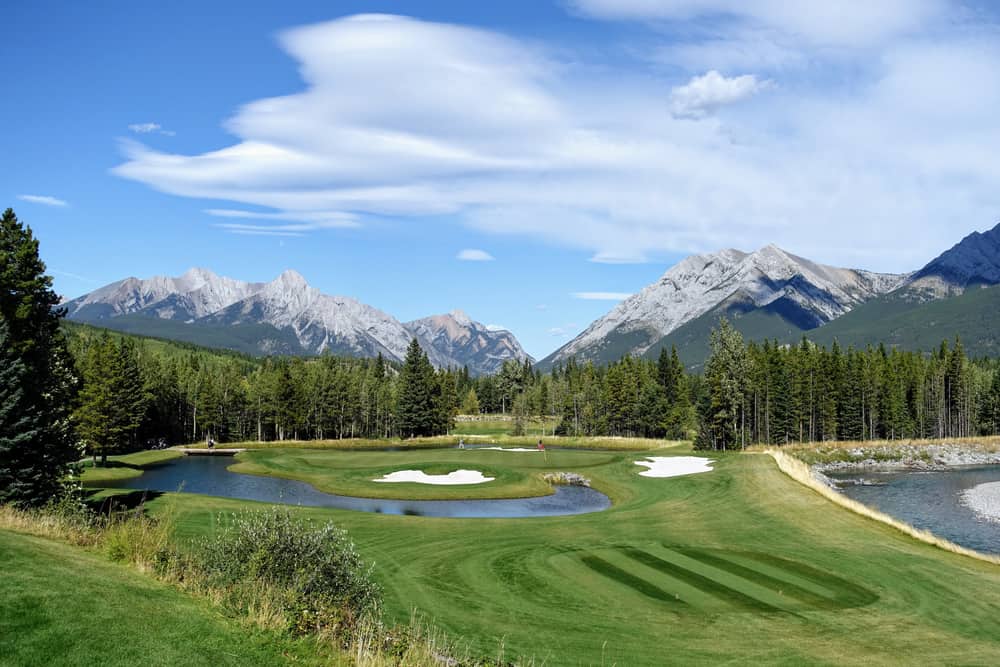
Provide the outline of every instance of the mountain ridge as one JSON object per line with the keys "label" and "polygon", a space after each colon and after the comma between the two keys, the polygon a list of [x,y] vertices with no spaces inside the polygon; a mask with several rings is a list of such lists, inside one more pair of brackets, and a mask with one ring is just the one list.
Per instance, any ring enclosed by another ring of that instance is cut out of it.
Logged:
{"label": "mountain ridge", "polygon": [[[288,269],[268,283],[255,283],[226,278],[204,268],[193,268],[178,277],[126,278],[62,303],[69,319],[145,335],[160,335],[242,351],[269,354],[319,354],[326,351],[353,356],[383,356],[401,362],[410,341],[416,336],[436,368],[468,366],[473,374],[494,373],[505,359],[530,359],[511,332],[491,330],[463,314],[430,316],[405,325],[385,312],[350,297],[328,295],[309,285],[301,273]],[[443,330],[433,330],[424,323],[435,318],[452,318]]]}
{"label": "mountain ridge", "polygon": [[[803,330],[813,328],[836,318],[869,299],[897,288],[908,276],[826,266],[795,255],[771,244],[750,253],[734,249],[689,256],[665,272],[660,279],[624,301],[541,362],[543,368],[575,357],[606,363],[622,353],[644,354],[666,336],[720,306],[737,307],[742,304],[761,309],[782,300],[790,318],[799,321]],[[617,340],[629,340],[628,351]]]}

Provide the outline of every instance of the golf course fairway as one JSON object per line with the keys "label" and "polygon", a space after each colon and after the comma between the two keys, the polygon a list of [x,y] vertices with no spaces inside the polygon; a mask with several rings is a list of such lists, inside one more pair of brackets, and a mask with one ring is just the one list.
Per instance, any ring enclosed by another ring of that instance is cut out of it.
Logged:
{"label": "golf course fairway", "polygon": [[[451,519],[382,515],[316,508],[293,508],[300,515],[330,520],[347,529],[364,557],[374,563],[386,597],[385,613],[391,620],[407,622],[414,610],[482,655],[532,658],[546,664],[717,664],[725,661],[796,664],[1000,664],[1000,567],[943,551],[836,506],[782,474],[769,456],[712,453],[713,471],[673,478],[640,477],[639,453],[603,453],[599,463],[592,452],[562,452],[561,468],[584,474],[615,501],[611,510],[579,516],[523,519]],[[227,513],[260,506],[254,503],[186,494],[166,494],[149,503],[153,512],[169,503],[178,515],[179,540],[211,535]],[[412,467],[422,455],[435,467],[454,452],[365,453],[389,466]],[[512,457],[507,465],[522,475],[531,472]],[[370,466],[350,452],[353,466]]]}

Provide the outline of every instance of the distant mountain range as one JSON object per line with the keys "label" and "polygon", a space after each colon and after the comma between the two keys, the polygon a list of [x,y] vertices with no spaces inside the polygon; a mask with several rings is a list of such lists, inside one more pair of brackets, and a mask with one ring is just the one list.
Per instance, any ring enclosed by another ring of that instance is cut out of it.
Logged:
{"label": "distant mountain range", "polygon": [[[542,371],[573,358],[603,364],[630,354],[655,358],[662,349],[676,346],[685,365],[697,369],[708,355],[710,331],[724,315],[749,339],[795,343],[804,336],[826,346],[837,340],[843,347],[883,343],[907,349],[929,349],[959,335],[971,355],[1000,355],[1000,225],[989,231],[970,235],[919,270],[905,274],[886,274],[822,265],[770,245],[751,253],[731,249],[688,257],[667,271],[660,279],[624,301],[538,364]],[[382,355],[400,361],[410,340],[417,337],[435,367],[468,366],[473,374],[495,373],[507,359],[531,360],[511,332],[491,330],[459,311],[402,323],[386,313],[347,297],[327,295],[308,285],[300,274],[288,270],[270,283],[249,283],[217,275],[205,269],[192,269],[180,277],[126,278],[64,304],[71,319],[133,333],[172,339],[255,354],[318,354],[324,352],[355,356]]]}
{"label": "distant mountain range", "polygon": [[824,345],[837,340],[842,346],[884,343],[910,349],[927,349],[959,334],[971,354],[997,354],[1000,350],[1000,288],[984,290],[1000,284],[1000,224],[989,232],[972,234],[916,272],[898,275],[824,266],[769,245],[750,254],[733,249],[689,257],[667,271],[657,282],[634,294],[538,364],[544,370],[571,358],[603,364],[629,354],[657,357],[661,349],[676,346],[684,363],[696,368],[707,358],[710,331],[724,315],[749,339],[795,342],[804,335]]}
{"label": "distant mountain range", "polygon": [[325,352],[354,356],[375,356],[380,353],[388,359],[402,361],[409,341],[416,337],[436,367],[468,367],[473,374],[494,373],[507,359],[522,361],[530,359],[512,333],[504,330],[491,330],[459,311],[403,323],[375,308],[348,297],[326,295],[311,286],[296,271],[286,271],[270,283],[251,283],[220,276],[206,269],[194,268],[179,277],[127,278],[62,304],[70,319],[137,334],[167,338],[255,354],[319,354]]}

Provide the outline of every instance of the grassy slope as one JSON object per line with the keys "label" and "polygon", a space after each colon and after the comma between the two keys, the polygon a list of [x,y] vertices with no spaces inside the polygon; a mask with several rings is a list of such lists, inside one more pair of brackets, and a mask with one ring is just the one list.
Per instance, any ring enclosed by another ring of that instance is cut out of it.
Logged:
{"label": "grassy slope", "polygon": [[[451,434],[457,436],[497,436],[508,435],[513,431],[514,423],[511,419],[491,419],[487,416],[481,420],[469,421],[456,421]],[[560,422],[560,418],[556,417],[539,418],[533,417],[525,422],[524,426],[526,436],[539,437],[551,435]]]}
{"label": "grassy slope", "polygon": [[677,347],[679,360],[690,369],[700,373],[710,352],[711,331],[717,328],[721,317],[727,317],[736,329],[741,332],[746,340],[762,341],[772,339],[797,341],[805,331],[779,314],[762,308],[745,312],[734,309],[717,308],[685,324],[661,339],[643,355],[647,358],[657,360],[662,348],[669,351],[672,347]]}
{"label": "grassy slope", "polygon": [[108,457],[108,467],[94,467],[91,461],[85,461],[81,478],[82,482],[89,486],[96,486],[103,482],[131,478],[140,476],[144,469],[166,462],[183,455],[175,450],[163,450],[143,451],[125,455],[113,456]]}
{"label": "grassy slope", "polygon": [[[415,606],[447,631],[464,636],[480,651],[494,654],[502,641],[509,653],[529,654],[552,664],[606,663],[629,664],[714,664],[722,661],[831,664],[998,664],[1000,656],[1000,569],[919,543],[894,530],[837,507],[780,473],[771,459],[762,455],[723,455],[712,473],[669,479],[639,478],[632,454],[586,471],[617,503],[608,512],[572,517],[508,520],[466,520],[376,515],[314,508],[296,508],[302,515],[332,519],[349,530],[363,556],[377,562],[376,572],[386,589],[388,615],[405,621]],[[210,534],[223,512],[248,507],[250,503],[176,494],[181,537]]]}
{"label": "grassy slope", "polygon": [[971,289],[961,296],[920,304],[889,295],[866,303],[834,321],[810,332],[809,338],[820,344],[829,345],[836,339],[842,347],[852,346],[859,348],[884,342],[887,347],[929,351],[937,348],[943,340],[951,340],[960,335],[969,356],[998,356],[1000,349],[1000,287],[981,289]]}
{"label": "grassy slope", "polygon": [[244,629],[211,609],[207,602],[197,600],[125,567],[109,563],[100,556],[86,550],[35,537],[0,531],[0,572],[4,573],[0,590],[0,665],[265,665],[284,664],[289,656],[301,663],[319,662],[304,643],[298,645]]}

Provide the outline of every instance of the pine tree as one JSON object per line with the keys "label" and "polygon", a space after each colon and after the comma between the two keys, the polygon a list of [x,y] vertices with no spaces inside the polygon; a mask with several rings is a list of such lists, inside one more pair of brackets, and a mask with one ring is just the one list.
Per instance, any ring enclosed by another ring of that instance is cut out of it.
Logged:
{"label": "pine tree", "polygon": [[432,366],[416,339],[413,339],[408,347],[400,377],[400,386],[397,407],[398,428],[402,437],[413,437],[433,435],[440,426],[440,421],[436,413],[433,394],[436,383]]}
{"label": "pine tree", "polygon": [[21,490],[22,480],[9,472],[27,466],[27,462],[20,460],[31,453],[30,445],[40,436],[42,428],[38,413],[26,402],[24,386],[27,380],[25,367],[15,355],[10,347],[6,324],[0,318],[0,463],[4,468],[0,469],[0,481],[2,493],[0,502],[20,498],[27,489]]}
{"label": "pine tree", "polygon": [[480,412],[480,408],[478,398],[474,387],[469,389],[463,401],[461,411],[462,409],[462,414],[469,415],[478,415]]}
{"label": "pine tree", "polygon": [[717,329],[713,330],[711,338],[711,354],[706,364],[705,377],[709,393],[708,412],[703,418],[707,428],[702,434],[701,446],[724,450],[737,445],[744,447],[747,439],[746,408],[746,397],[751,371],[750,360],[742,335],[723,317]]}
{"label": "pine tree", "polygon": [[122,452],[137,446],[136,437],[143,422],[149,402],[139,367],[134,344],[123,338],[117,345],[106,333],[100,341],[91,347],[81,364],[85,381],[80,396],[80,405],[76,413],[79,433],[92,453],[102,455],[102,464],[106,465],[108,455]]}
{"label": "pine tree", "polygon": [[63,490],[63,481],[80,454],[72,428],[70,417],[77,390],[77,379],[59,322],[64,312],[56,308],[59,302],[38,252],[39,245],[30,228],[24,227],[10,208],[0,218],[0,317],[6,328],[6,347],[10,366],[18,365],[24,370],[18,379],[19,405],[24,414],[33,416],[19,431],[4,432],[6,446],[0,447],[0,502],[9,502],[27,506],[43,504]]}

